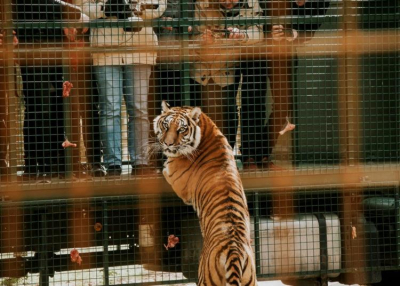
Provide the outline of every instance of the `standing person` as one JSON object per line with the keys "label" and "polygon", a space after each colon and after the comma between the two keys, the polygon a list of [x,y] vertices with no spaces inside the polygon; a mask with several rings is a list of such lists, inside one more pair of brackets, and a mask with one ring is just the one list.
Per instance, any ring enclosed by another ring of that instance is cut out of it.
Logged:
{"label": "standing person", "polygon": [[[263,27],[259,25],[244,24],[238,25],[211,24],[212,20],[217,18],[239,20],[251,19],[263,14],[257,1],[220,0],[216,2],[196,1],[195,18],[201,20],[211,20],[209,23],[194,28],[194,40],[199,42],[201,48],[194,51],[191,73],[193,84],[201,85],[201,93],[195,96],[201,99],[202,109],[211,117],[227,138],[231,146],[235,146],[238,124],[238,119],[236,99],[244,66],[241,62],[242,56],[239,51],[245,47],[251,50],[251,46],[263,40]],[[262,113],[258,112],[252,112],[250,106],[255,104],[254,98],[244,98],[242,93],[241,133],[242,157],[248,161],[249,152],[257,152],[249,146],[252,134],[261,128],[255,125]],[[251,127],[246,129],[251,122]]]}
{"label": "standing person", "polygon": [[[148,118],[148,94],[151,69],[156,63],[157,52],[155,48],[157,44],[157,37],[151,27],[136,28],[108,27],[91,28],[91,45],[98,48],[105,47],[102,51],[92,53],[94,69],[99,89],[100,127],[104,154],[103,158],[104,163],[107,167],[107,177],[121,176],[122,155],[121,144],[121,104],[124,97],[128,115],[128,148],[132,170],[132,175],[148,174],[154,171],[149,165],[147,153],[147,149],[150,125]],[[143,1],[138,1],[133,4],[127,4],[122,0],[84,0],[82,4],[83,12],[89,15],[90,19],[108,19],[112,21],[137,19],[137,14],[142,19],[146,20],[160,17],[166,8],[165,0],[160,0],[152,4],[147,4]],[[116,51],[106,51],[110,48],[121,48]],[[138,51],[132,51],[133,47],[138,47]]]}
{"label": "standing person", "polygon": [[[181,64],[182,60],[181,50],[183,30],[178,27],[156,27],[155,31],[158,37],[160,47],[157,62],[155,77],[157,84],[157,92],[159,95],[160,102],[157,106],[161,106],[161,100],[165,100],[172,106],[180,106],[184,105],[182,95],[182,85],[183,85]],[[167,6],[161,18],[165,20],[169,20],[178,19],[183,16],[181,6],[180,0],[167,0]],[[187,0],[188,9],[187,13],[189,18],[194,16],[194,4],[192,0]]]}
{"label": "standing person", "polygon": [[[26,62],[22,69],[23,87],[25,99],[24,134],[24,150],[25,164],[23,180],[31,180],[41,178],[49,179],[54,175],[61,175],[65,170],[65,159],[62,144],[64,137],[62,94],[63,77],[62,72],[61,59],[45,58],[44,54],[40,52],[40,58],[25,57]],[[54,21],[82,21],[86,18],[79,9],[59,0],[13,0],[13,11],[15,20],[21,22],[33,22],[50,23]],[[21,48],[35,51],[38,48],[48,48],[61,47],[63,40],[63,29],[51,27],[49,23],[48,26],[43,28],[27,27],[18,28],[17,33]]]}
{"label": "standing person", "polygon": [[[268,149],[263,167],[268,169],[277,170],[281,169],[273,164],[271,160],[271,155],[279,137],[279,133],[284,128],[287,123],[287,118],[292,118],[292,75],[297,65],[297,59],[295,55],[295,47],[311,39],[322,23],[322,21],[309,24],[305,24],[303,16],[321,16],[325,14],[330,4],[330,0],[302,0],[280,1],[271,1],[267,0],[262,2],[262,6],[267,16],[297,16],[291,25],[281,25],[277,24],[270,26],[266,26],[266,31],[267,45],[279,45],[278,51],[279,55],[273,55],[269,62],[268,72],[269,76],[272,96],[274,102],[272,112],[267,123],[268,127]],[[288,55],[294,55],[294,58]]]}
{"label": "standing person", "polygon": [[[69,48],[75,48],[79,51],[74,51],[68,54],[69,58],[69,71],[70,69],[69,79],[73,86],[70,93],[71,105],[71,109],[72,133],[69,137],[70,141],[77,144],[77,148],[72,148],[72,162],[74,175],[78,177],[83,177],[88,174],[94,177],[101,177],[105,176],[105,171],[101,163],[102,154],[100,137],[99,124],[98,90],[93,71],[91,56],[90,52],[86,51],[80,51],[78,49],[89,47],[90,45],[89,33],[84,29],[76,29],[72,28],[72,33],[65,34],[69,42]],[[81,151],[83,147],[80,143],[81,133],[86,153],[86,164],[82,164],[81,160]],[[76,5],[78,7],[82,7],[83,0],[67,0],[66,2]]]}

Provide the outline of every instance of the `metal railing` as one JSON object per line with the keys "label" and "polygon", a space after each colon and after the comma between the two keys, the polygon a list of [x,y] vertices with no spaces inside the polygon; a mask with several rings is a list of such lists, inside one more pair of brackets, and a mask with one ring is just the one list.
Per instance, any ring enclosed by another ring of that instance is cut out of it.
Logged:
{"label": "metal railing", "polygon": [[[78,84],[93,82],[83,77],[82,69],[91,67],[90,53],[103,52],[104,48],[68,42],[52,46],[42,44],[13,46],[12,30],[35,28],[89,27],[94,28],[151,27],[177,27],[179,38],[173,45],[118,47],[106,47],[107,52],[157,51],[159,62],[168,61],[170,54],[179,66],[182,101],[189,104],[193,98],[190,80],[192,53],[204,48],[193,40],[187,28],[205,24],[316,24],[323,23],[310,41],[300,45],[266,41],[251,47],[251,52],[267,60],[271,68],[283,59],[288,59],[294,70],[285,74],[290,80],[293,104],[292,117],[297,129],[279,137],[273,153],[274,163],[285,168],[277,170],[261,168],[254,171],[243,170],[240,152],[236,157],[248,199],[252,222],[253,241],[259,280],[282,279],[290,283],[299,278],[311,284],[316,278],[322,286],[329,280],[362,284],[385,283],[392,273],[398,273],[400,266],[399,148],[400,140],[399,126],[400,102],[398,98],[400,71],[399,42],[400,3],[379,1],[331,1],[325,16],[294,16],[290,9],[272,10],[270,14],[252,19],[216,20],[202,20],[191,18],[188,3],[181,2],[182,18],[170,20],[157,19],[140,22],[93,20],[86,24],[58,21],[50,22],[17,22],[12,20],[11,1],[1,3],[5,18],[0,29],[7,31],[3,39],[2,58],[4,65],[5,88],[0,91],[6,100],[8,170],[1,183],[0,270],[2,285],[61,285],[73,280],[73,285],[138,285],[173,284],[196,281],[199,252],[202,242],[195,214],[176,197],[160,172],[147,177],[140,177],[131,172],[126,139],[123,139],[123,172],[119,179],[89,176],[76,177],[73,162],[87,163],[86,142],[78,144],[79,152],[70,148],[65,149],[64,176],[50,179],[23,181],[24,147],[22,118],[24,98],[12,96],[18,90],[17,63],[22,68],[34,65],[61,66],[64,81]],[[84,142],[83,117],[75,118],[74,112],[84,96],[73,94],[62,102],[65,137]],[[150,85],[149,102],[150,119],[159,113],[160,95],[153,82],[157,81],[156,65]],[[167,248],[169,234],[180,238],[175,248]],[[231,52],[239,56],[248,55],[250,50],[232,47]],[[270,77],[267,98],[276,91]],[[154,160],[154,165],[160,167],[161,156]],[[279,104],[268,102],[271,110]],[[242,142],[238,133],[237,147]],[[75,67],[70,59],[76,59]]]}

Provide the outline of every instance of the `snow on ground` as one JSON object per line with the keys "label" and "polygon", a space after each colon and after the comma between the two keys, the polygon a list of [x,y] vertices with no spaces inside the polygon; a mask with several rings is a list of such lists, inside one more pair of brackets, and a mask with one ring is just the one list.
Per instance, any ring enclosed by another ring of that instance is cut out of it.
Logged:
{"label": "snow on ground", "polygon": [[[140,265],[124,265],[126,266],[110,267],[109,270],[109,285],[120,285],[133,283],[156,282],[175,280],[179,281],[185,279],[182,273],[160,272],[146,270]],[[56,272],[53,278],[50,278],[50,282],[49,286],[97,286],[104,285],[104,272],[103,268],[94,268],[92,269],[60,272]],[[27,286],[35,286],[39,285],[39,274],[29,274],[27,276],[17,279],[0,279],[0,285]],[[259,282],[259,286],[285,286],[281,281],[265,281]],[[169,285],[184,286],[195,286],[195,283],[188,283],[184,284],[171,284]],[[329,286],[344,286],[342,284],[335,282],[333,283],[329,283]]]}

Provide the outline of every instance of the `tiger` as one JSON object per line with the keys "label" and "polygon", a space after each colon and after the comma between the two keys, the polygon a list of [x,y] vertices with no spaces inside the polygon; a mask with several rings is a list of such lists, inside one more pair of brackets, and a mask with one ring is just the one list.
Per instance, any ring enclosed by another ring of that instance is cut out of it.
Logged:
{"label": "tiger", "polygon": [[163,167],[163,175],[178,196],[188,205],[192,205],[198,217],[204,242],[200,257],[198,272],[198,285],[257,285],[255,263],[250,236],[250,221],[247,203],[241,179],[235,162],[232,148],[225,137],[211,119],[197,107],[170,107],[167,102],[163,101],[161,114],[155,118],[153,124],[156,138],[161,150],[167,158]]}

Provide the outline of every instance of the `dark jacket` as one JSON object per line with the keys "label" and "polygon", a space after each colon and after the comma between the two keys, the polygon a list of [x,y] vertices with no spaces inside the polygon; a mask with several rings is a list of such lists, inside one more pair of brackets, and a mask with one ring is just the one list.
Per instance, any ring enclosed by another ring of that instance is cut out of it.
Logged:
{"label": "dark jacket", "polygon": [[[319,28],[325,19],[322,17],[317,20],[311,20],[305,19],[310,16],[324,16],[326,13],[330,5],[330,0],[312,0],[308,1],[302,6],[298,6],[295,0],[285,0],[289,2],[285,3],[284,4],[284,0],[276,1],[275,5],[272,5],[272,0],[260,0],[260,5],[264,11],[264,15],[271,16],[285,16],[289,17],[294,16],[291,25],[286,25],[285,28],[288,29],[295,29],[299,33],[299,37],[301,37],[305,40],[311,38],[314,34]],[[267,38],[271,36],[270,32],[272,31],[272,25],[265,25],[264,30]],[[271,11],[271,9],[280,9],[283,11]],[[280,2],[280,5],[276,4]]]}
{"label": "dark jacket", "polygon": [[[170,18],[177,19],[181,18],[181,1],[183,0],[167,0],[167,7],[163,14],[160,18]],[[161,42],[165,36],[168,41],[172,39],[171,38],[171,37],[177,40],[179,39],[182,34],[183,31],[178,29],[178,27],[175,27],[171,30],[164,29],[163,27],[155,27],[155,31]],[[188,9],[187,13],[189,18],[194,17],[194,4],[195,0],[187,0]]]}
{"label": "dark jacket", "polygon": [[330,5],[330,0],[321,0],[315,1],[307,1],[303,6],[299,6],[292,0],[292,10],[293,16],[297,16],[298,18],[293,20],[292,24],[292,28],[300,32],[305,31],[312,32],[313,35],[319,28],[323,22],[323,17],[317,20],[317,22],[308,23],[304,23],[307,16],[325,16],[326,12]]}
{"label": "dark jacket", "polygon": [[77,9],[59,3],[53,0],[13,0],[13,18],[18,26],[18,22],[35,22],[48,23],[47,26],[40,25],[35,23],[25,27],[21,26],[17,28],[17,34],[20,43],[32,43],[39,42],[48,43],[61,41],[63,36],[63,30],[59,27],[52,27],[51,22],[55,22],[73,20],[78,20],[81,16],[81,12]]}

